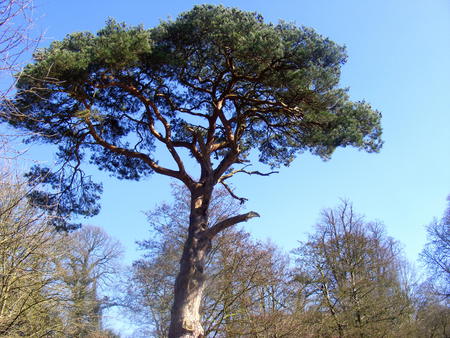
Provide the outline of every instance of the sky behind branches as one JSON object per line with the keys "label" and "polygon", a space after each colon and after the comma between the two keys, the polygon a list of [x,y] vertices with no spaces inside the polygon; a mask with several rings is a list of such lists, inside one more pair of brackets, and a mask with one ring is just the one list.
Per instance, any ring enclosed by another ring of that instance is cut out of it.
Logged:
{"label": "sky behind branches", "polygon": [[[308,154],[300,155],[289,168],[282,168],[279,174],[268,177],[238,176],[233,182],[238,195],[249,199],[245,208],[259,212],[262,218],[250,220],[244,227],[260,240],[269,239],[285,250],[291,250],[316,223],[321,209],[335,206],[341,197],[352,201],[356,211],[366,215],[368,220],[380,220],[385,224],[388,234],[401,242],[409,260],[415,260],[425,241],[425,226],[435,217],[441,217],[446,205],[446,197],[450,192],[450,116],[449,112],[450,66],[450,3],[445,0],[424,1],[420,0],[372,1],[348,0],[303,0],[251,1],[211,1],[207,2],[258,12],[268,21],[277,23],[279,19],[310,27],[340,44],[346,45],[349,58],[343,69],[341,85],[349,88],[352,100],[366,100],[383,114],[384,146],[380,154],[368,154],[351,149],[339,149],[330,161],[325,162]],[[53,40],[62,38],[69,33],[81,31],[97,32],[109,17],[133,25],[142,24],[149,29],[163,20],[172,18],[202,2],[191,1],[111,0],[80,1],[36,0],[37,29],[46,33],[40,46],[45,47]],[[104,182],[103,207],[100,215],[85,221],[105,228],[108,233],[122,241],[127,251],[126,258],[129,263],[138,256],[134,242],[148,236],[147,225],[143,212],[152,208],[159,202],[170,199],[170,179],[156,174],[141,182],[119,181],[92,170],[97,179]],[[51,151],[47,146],[32,147],[27,156],[35,160],[52,162]],[[256,164],[252,169],[264,169]]]}

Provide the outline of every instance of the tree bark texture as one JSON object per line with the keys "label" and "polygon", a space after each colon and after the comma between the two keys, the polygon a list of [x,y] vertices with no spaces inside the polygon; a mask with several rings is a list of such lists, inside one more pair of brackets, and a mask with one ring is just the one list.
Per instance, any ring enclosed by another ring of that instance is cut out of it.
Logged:
{"label": "tree bark texture", "polygon": [[190,221],[188,235],[180,262],[180,270],[175,282],[174,301],[171,313],[171,322],[169,330],[169,338],[200,338],[204,337],[204,332],[201,322],[200,309],[205,282],[205,276],[204,271],[206,258],[211,247],[211,238],[205,235],[208,225],[208,209],[213,187],[192,192],[191,201]]}

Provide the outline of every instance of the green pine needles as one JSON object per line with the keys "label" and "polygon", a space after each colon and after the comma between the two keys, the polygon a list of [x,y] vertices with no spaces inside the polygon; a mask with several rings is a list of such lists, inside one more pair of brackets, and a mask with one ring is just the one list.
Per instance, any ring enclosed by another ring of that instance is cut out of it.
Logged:
{"label": "green pine needles", "polygon": [[[15,100],[16,111],[11,111],[6,120],[15,127],[33,132],[33,138],[58,145],[58,157],[64,168],[63,186],[73,185],[84,161],[88,161],[120,178],[137,180],[153,172],[177,178],[189,187],[210,180],[214,183],[222,182],[232,166],[243,164],[251,151],[258,152],[260,161],[273,167],[289,164],[299,152],[309,151],[327,160],[337,147],[352,146],[370,152],[378,152],[382,144],[380,121],[381,114],[365,102],[351,102],[346,90],[339,87],[340,68],[346,61],[345,48],[318,34],[314,30],[282,22],[275,24],[265,23],[260,15],[222,6],[202,5],[182,14],[176,20],[163,22],[155,28],[129,27],[111,20],[95,35],[88,33],[74,33],[35,53],[35,61],[27,66],[19,78]],[[193,177],[185,170],[180,150],[186,150],[200,164],[201,172]],[[154,156],[156,146],[163,146],[173,160],[174,167],[162,167]]]}

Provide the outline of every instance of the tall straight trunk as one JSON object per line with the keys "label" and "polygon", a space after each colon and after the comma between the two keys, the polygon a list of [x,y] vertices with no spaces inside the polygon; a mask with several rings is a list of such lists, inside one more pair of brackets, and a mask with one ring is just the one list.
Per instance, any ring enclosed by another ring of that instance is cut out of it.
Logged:
{"label": "tall straight trunk", "polygon": [[171,321],[169,331],[169,338],[199,338],[204,337],[204,331],[200,319],[200,309],[205,282],[205,275],[204,271],[206,258],[211,247],[211,239],[203,234],[208,226],[208,209],[213,188],[202,189],[192,192],[191,201],[190,221],[188,235],[180,262],[180,270],[175,282],[174,301],[171,313]]}

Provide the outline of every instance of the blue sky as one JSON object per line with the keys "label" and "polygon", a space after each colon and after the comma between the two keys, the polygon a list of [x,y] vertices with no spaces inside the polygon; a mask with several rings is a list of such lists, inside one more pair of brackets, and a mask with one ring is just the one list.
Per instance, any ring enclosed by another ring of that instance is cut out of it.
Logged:
{"label": "blue sky", "polygon": [[[450,66],[450,3],[445,0],[392,0],[369,1],[352,0],[252,1],[208,1],[261,13],[267,21],[276,22],[280,19],[312,27],[322,34],[347,47],[349,58],[343,69],[342,86],[349,86],[351,98],[355,100],[365,99],[382,112],[385,144],[380,154],[368,154],[351,149],[339,149],[330,161],[324,162],[308,154],[300,155],[291,166],[270,177],[241,177],[234,180],[237,193],[248,198],[247,209],[257,211],[262,218],[252,220],[244,226],[256,237],[264,240],[268,238],[286,250],[292,249],[316,223],[321,209],[337,205],[341,197],[353,202],[356,211],[366,215],[368,220],[380,220],[385,224],[388,234],[401,242],[408,259],[415,260],[425,241],[425,226],[435,217],[441,217],[446,205],[446,198],[450,191],[450,116],[449,112]],[[37,29],[46,32],[42,47],[75,31],[98,31],[109,16],[132,25],[143,23],[147,28],[157,25],[160,19],[172,18],[202,1],[99,0],[85,1],[36,0]],[[97,173],[105,188],[100,215],[85,222],[104,227],[113,237],[120,240],[126,248],[127,263],[137,257],[134,242],[148,236],[147,226],[143,211],[151,209],[159,202],[170,198],[170,180],[157,174],[141,182],[123,182]],[[43,161],[51,161],[50,150],[44,147],[34,147],[26,156]]]}

